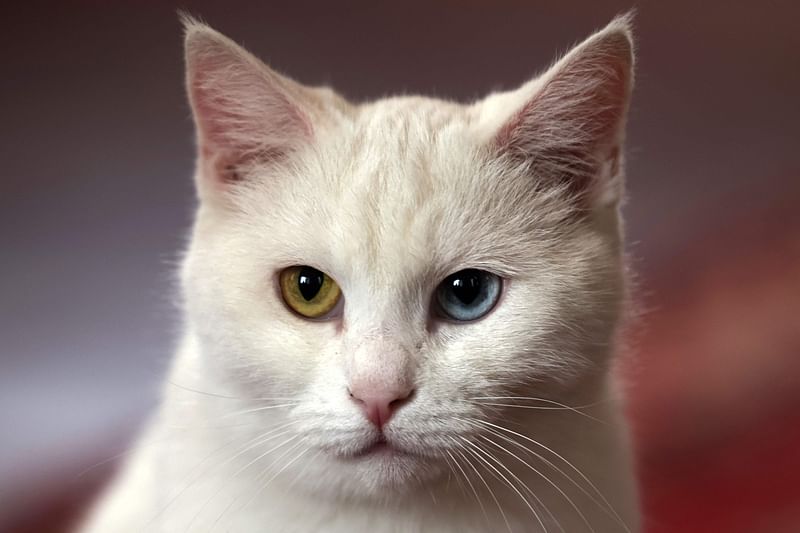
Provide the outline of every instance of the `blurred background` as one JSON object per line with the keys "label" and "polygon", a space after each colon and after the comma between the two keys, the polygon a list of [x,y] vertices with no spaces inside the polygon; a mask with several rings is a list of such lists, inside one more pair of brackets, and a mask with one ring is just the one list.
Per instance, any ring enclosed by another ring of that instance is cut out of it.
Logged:
{"label": "blurred background", "polygon": [[465,100],[521,83],[617,13],[637,6],[638,73],[629,129],[629,199],[625,211],[641,316],[629,326],[628,347],[620,369],[628,379],[647,532],[787,533],[800,531],[800,147],[800,4],[792,2],[544,2],[455,0],[434,2],[182,2],[18,2],[4,6],[0,48],[0,526],[0,532],[63,532],[111,471],[114,462],[151,408],[175,339],[178,315],[172,303],[172,273],[193,212],[193,131],[183,89],[181,34],[175,8],[184,7],[246,46],[276,68],[308,84],[330,84],[354,100],[417,92]]}

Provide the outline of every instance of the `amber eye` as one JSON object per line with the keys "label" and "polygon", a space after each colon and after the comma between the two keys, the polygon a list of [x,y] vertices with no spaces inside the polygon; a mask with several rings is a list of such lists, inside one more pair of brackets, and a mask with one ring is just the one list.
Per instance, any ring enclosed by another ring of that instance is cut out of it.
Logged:
{"label": "amber eye", "polygon": [[326,274],[309,266],[295,266],[284,269],[280,274],[280,286],[283,299],[289,308],[305,318],[323,318],[335,308],[341,297],[341,291],[338,285]]}

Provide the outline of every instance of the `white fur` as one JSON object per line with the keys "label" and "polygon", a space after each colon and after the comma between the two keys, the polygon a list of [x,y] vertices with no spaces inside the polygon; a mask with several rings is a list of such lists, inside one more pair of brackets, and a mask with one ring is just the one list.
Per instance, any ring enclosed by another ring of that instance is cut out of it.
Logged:
{"label": "white fur", "polygon": [[[201,203],[181,274],[186,313],[184,339],[176,355],[159,413],[86,525],[84,532],[161,531],[322,532],[637,531],[637,504],[624,427],[609,370],[624,294],[618,199],[623,167],[618,160],[630,84],[631,55],[629,21],[622,17],[590,38],[539,78],[513,92],[493,95],[470,106],[419,97],[400,97],[354,107],[327,89],[308,89],[273,72],[229,40],[197,22],[187,20],[187,71],[200,148],[197,179]],[[412,380],[417,391],[384,428],[388,440],[411,454],[350,459],[341,456],[367,445],[377,434],[346,392],[354,374]],[[432,292],[444,276],[464,268],[482,268],[506,279],[501,301],[492,313],[475,323],[453,324],[430,316]],[[314,266],[336,279],[345,297],[342,318],[314,323],[295,316],[282,303],[275,280],[280,269],[297,264]],[[575,191],[572,172],[593,172],[584,190]],[[577,161],[552,160],[552,153],[573,154]],[[599,124],[597,117],[615,117],[612,124]]]}

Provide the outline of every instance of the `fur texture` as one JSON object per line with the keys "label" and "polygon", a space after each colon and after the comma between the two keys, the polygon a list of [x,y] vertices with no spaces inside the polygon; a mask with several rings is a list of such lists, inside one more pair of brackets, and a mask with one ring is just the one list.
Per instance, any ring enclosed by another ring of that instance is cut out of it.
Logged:
{"label": "fur texture", "polygon": [[[227,38],[191,19],[185,20],[188,92],[197,124],[199,153],[196,180],[201,201],[181,277],[185,303],[185,333],[164,392],[163,405],[131,457],[86,524],[85,532],[161,531],[318,532],[637,531],[637,503],[619,404],[609,370],[625,295],[619,207],[623,175],[622,148],[633,66],[630,21],[622,16],[581,44],[541,75],[518,89],[466,105],[420,97],[398,97],[355,106],[328,89],[306,88],[274,72]],[[494,311],[474,323],[451,323],[431,313],[433,289],[449,274],[465,268],[485,269],[504,278],[504,291]],[[335,278],[345,298],[340,319],[307,321],[286,310],[276,282],[278,272],[291,265],[311,265]],[[394,452],[352,457],[376,438],[376,431],[346,392],[352,379],[409,383],[416,390],[383,429]]]}

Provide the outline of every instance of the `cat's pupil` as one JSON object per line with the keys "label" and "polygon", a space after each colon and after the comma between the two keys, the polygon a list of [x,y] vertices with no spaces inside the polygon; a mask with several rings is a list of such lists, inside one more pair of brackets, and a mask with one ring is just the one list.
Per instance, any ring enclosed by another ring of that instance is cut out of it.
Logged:
{"label": "cat's pupil", "polygon": [[325,274],[311,267],[303,267],[298,276],[298,284],[300,293],[306,301],[311,301],[319,292],[323,284]]}
{"label": "cat's pupil", "polygon": [[479,271],[475,270],[465,270],[452,277],[450,284],[450,289],[454,296],[461,302],[466,305],[471,304],[479,295],[481,287],[481,276]]}

